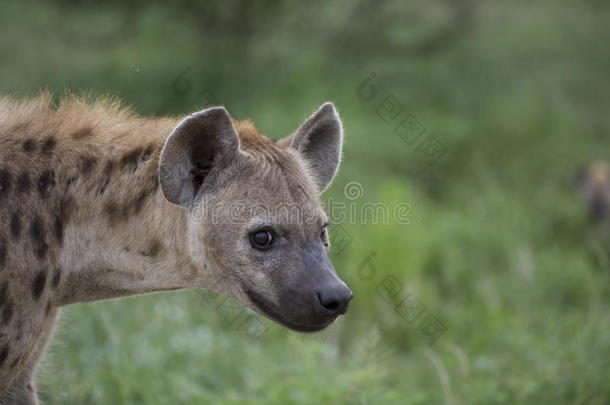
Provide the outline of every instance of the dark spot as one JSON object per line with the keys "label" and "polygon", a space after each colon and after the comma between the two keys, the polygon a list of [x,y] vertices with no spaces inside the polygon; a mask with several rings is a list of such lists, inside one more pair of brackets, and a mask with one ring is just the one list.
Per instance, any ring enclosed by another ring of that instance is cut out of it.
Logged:
{"label": "dark spot", "polygon": [[142,161],[147,161],[151,158],[152,154],[154,151],[154,147],[151,143],[151,145],[148,145],[146,149],[144,151],[142,155]]}
{"label": "dark spot", "polygon": [[46,305],[45,312],[46,316],[48,316],[50,314],[52,307],[51,301],[48,301]]}
{"label": "dark spot", "polygon": [[32,222],[30,229],[30,233],[32,237],[36,242],[40,242],[44,241],[43,234],[43,226],[40,217],[35,217],[33,221]]}
{"label": "dark spot", "polygon": [[8,291],[8,281],[4,281],[1,288],[0,289],[0,307],[4,306],[6,304],[8,297],[7,295]]}
{"label": "dark spot", "polygon": [[122,221],[126,221],[128,218],[128,213],[126,209],[123,209],[113,202],[110,202],[106,204],[104,209],[109,218],[109,221],[113,224],[115,224]]}
{"label": "dark spot", "polygon": [[56,237],[59,241],[63,241],[63,237],[64,227],[60,216],[56,216],[54,226],[54,232]]}
{"label": "dark spot", "polygon": [[24,152],[29,153],[33,152],[35,150],[36,146],[36,144],[34,140],[32,139],[27,139],[27,140],[23,142],[22,147]]}
{"label": "dark spot", "polygon": [[54,149],[57,144],[56,140],[53,136],[49,136],[44,142],[40,150],[44,153],[49,153]]}
{"label": "dark spot", "polygon": [[0,238],[0,267],[2,267],[4,266],[6,262],[7,252],[6,241],[4,238]]}
{"label": "dark spot", "polygon": [[15,368],[19,363],[20,358],[18,357],[16,357],[10,365],[9,367],[11,368]]}
{"label": "dark spot", "polygon": [[52,286],[53,288],[57,288],[59,285],[61,278],[61,273],[59,269],[57,268],[56,267],[52,280]]}
{"label": "dark spot", "polygon": [[8,171],[4,170],[0,170],[0,198],[1,198],[9,193],[11,185],[11,175]]}
{"label": "dark spot", "polygon": [[21,233],[21,222],[20,217],[18,212],[17,212],[12,215],[10,225],[11,234],[15,239],[19,237]]}
{"label": "dark spot", "polygon": [[27,192],[30,188],[31,185],[29,176],[27,172],[23,172],[18,176],[16,186],[17,184],[17,190],[20,192]]}
{"label": "dark spot", "polygon": [[77,179],[77,176],[75,175],[73,176],[71,176],[66,182],[66,188],[68,188],[68,190]]}
{"label": "dark spot", "polygon": [[71,137],[75,140],[79,140],[83,138],[91,136],[93,133],[92,128],[88,127],[87,127],[80,129],[71,134]]}
{"label": "dark spot", "polygon": [[[62,222],[62,229],[64,224],[69,218],[69,216],[72,211],[74,203],[74,199],[69,196],[65,196],[61,201],[59,205],[57,218]],[[63,236],[63,231],[62,234]]]}
{"label": "dark spot", "polygon": [[130,248],[127,246],[126,245],[123,249],[124,252],[128,253],[130,252]]}
{"label": "dark spot", "polygon": [[8,344],[4,344],[0,349],[0,366],[2,366],[5,362],[8,356],[9,352],[9,348]]}
{"label": "dark spot", "polygon": [[103,195],[111,179],[111,177],[113,169],[113,163],[112,161],[108,161],[105,166],[104,168],[103,175],[104,176],[100,181],[99,179],[97,194],[99,196]]}
{"label": "dark spot", "polygon": [[105,166],[104,168],[104,172],[103,172],[105,176],[111,176],[111,175],[113,171],[114,165],[113,161],[108,161]]}
{"label": "dark spot", "polygon": [[48,246],[44,239],[43,230],[43,226],[41,221],[39,217],[36,217],[33,221],[30,230],[30,234],[34,242],[34,252],[39,259],[43,259],[48,251]]}
{"label": "dark spot", "polygon": [[148,190],[145,190],[140,192],[140,193],[137,197],[133,202],[133,206],[134,214],[138,214],[141,210],[149,194]]}
{"label": "dark spot", "polygon": [[95,158],[87,157],[83,157],[82,160],[81,165],[81,169],[84,176],[87,177],[90,175],[93,169],[97,163],[97,161]]}
{"label": "dark spot", "polygon": [[32,283],[31,287],[33,296],[36,300],[39,299],[44,289],[46,282],[46,276],[45,272],[41,270],[42,271],[39,271]]}
{"label": "dark spot", "polygon": [[140,251],[140,255],[147,257],[154,257],[158,255],[161,251],[163,247],[160,241],[155,239],[155,240],[151,241],[146,251]]}
{"label": "dark spot", "polygon": [[51,170],[47,170],[43,172],[38,181],[38,190],[42,197],[47,197],[47,191],[55,185],[55,172]]}
{"label": "dark spot", "polygon": [[142,153],[142,149],[141,148],[137,148],[123,156],[121,160],[121,166],[133,172],[135,172],[137,168],[139,158]]}
{"label": "dark spot", "polygon": [[2,312],[3,320],[3,321],[5,325],[9,323],[13,316],[13,306],[12,302],[8,301],[6,301],[3,306]]}
{"label": "dark spot", "polygon": [[118,206],[114,203],[112,202],[110,202],[106,204],[104,208],[105,213],[112,218],[114,218],[117,214],[118,210]]}
{"label": "dark spot", "polygon": [[98,185],[97,196],[102,196],[104,193],[109,183],[109,178],[107,178],[99,181]]}
{"label": "dark spot", "polygon": [[46,242],[41,242],[35,249],[35,253],[38,258],[42,260],[46,256],[48,249],[48,244],[47,246]]}

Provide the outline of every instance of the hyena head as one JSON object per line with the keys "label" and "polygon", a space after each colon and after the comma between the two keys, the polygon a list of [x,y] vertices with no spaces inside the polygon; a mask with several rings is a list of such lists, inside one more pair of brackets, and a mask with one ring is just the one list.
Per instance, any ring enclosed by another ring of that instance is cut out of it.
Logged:
{"label": "hyena head", "polygon": [[162,190],[168,201],[182,206],[189,212],[188,233],[185,237],[191,259],[202,272],[209,272],[216,281],[209,288],[230,295],[251,308],[292,329],[304,332],[322,330],[346,311],[353,294],[336,273],[328,257],[329,241],[326,228],[328,220],[320,202],[320,194],[330,183],[339,166],[342,144],[342,126],[334,106],[327,102],[293,134],[276,142],[258,133],[249,122],[233,123],[225,108],[211,108],[192,115],[180,123],[167,140],[160,157],[159,177]]}

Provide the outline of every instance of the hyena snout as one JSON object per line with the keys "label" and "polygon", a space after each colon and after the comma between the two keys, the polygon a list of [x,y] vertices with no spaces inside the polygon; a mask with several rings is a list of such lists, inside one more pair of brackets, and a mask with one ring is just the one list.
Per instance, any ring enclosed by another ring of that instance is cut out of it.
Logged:
{"label": "hyena snout", "polygon": [[334,317],[345,314],[348,308],[350,300],[353,298],[353,293],[344,283],[340,281],[318,289],[315,293],[314,301],[316,310],[323,316]]}

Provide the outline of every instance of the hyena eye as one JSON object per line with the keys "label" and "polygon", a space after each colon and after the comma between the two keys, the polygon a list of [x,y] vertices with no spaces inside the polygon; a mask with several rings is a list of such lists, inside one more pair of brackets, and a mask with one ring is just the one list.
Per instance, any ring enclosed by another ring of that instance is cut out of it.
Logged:
{"label": "hyena eye", "polygon": [[322,229],[321,234],[321,239],[325,247],[326,246],[328,248],[330,246],[329,241],[327,230],[328,224],[325,224]]}
{"label": "hyena eye", "polygon": [[272,233],[268,230],[258,230],[250,234],[250,240],[253,247],[260,250],[265,250],[271,247],[273,240]]}
{"label": "hyena eye", "polygon": [[321,233],[321,237],[323,240],[326,239],[327,233],[327,229],[328,225],[326,224],[324,225],[323,225]]}

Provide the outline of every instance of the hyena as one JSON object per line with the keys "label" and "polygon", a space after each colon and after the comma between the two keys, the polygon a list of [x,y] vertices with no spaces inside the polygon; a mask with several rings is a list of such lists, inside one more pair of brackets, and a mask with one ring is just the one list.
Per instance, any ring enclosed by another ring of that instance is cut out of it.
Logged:
{"label": "hyena", "polygon": [[585,169],[579,170],[576,177],[576,181],[581,197],[587,206],[589,216],[592,220],[597,222],[607,220],[610,215],[610,165],[604,161],[598,161],[591,164]]}
{"label": "hyena", "polygon": [[[234,121],[223,107],[215,107],[181,118],[139,118],[115,101],[101,100],[91,102],[72,95],[55,104],[50,94],[45,93],[29,101],[0,100],[0,403],[37,404],[33,380],[36,365],[44,351],[60,307],[71,304],[177,289],[209,289],[229,296],[286,327],[303,332],[320,331],[346,311],[353,294],[336,273],[328,257],[327,219],[320,202],[320,194],[331,183],[340,163],[343,127],[333,104],[326,103],[292,134],[277,141],[260,134],[250,121]],[[299,215],[283,215],[286,207],[298,207]]]}

